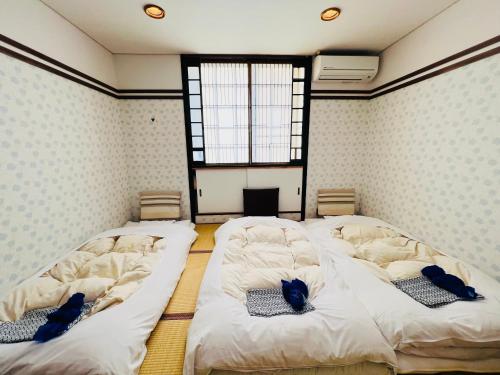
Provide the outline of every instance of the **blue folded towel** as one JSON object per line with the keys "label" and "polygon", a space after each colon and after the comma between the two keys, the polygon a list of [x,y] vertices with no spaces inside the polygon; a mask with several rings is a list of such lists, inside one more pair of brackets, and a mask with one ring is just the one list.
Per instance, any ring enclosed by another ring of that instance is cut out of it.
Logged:
{"label": "blue folded towel", "polygon": [[84,297],[86,296],[82,293],[74,293],[68,300],[68,301],[55,311],[47,315],[47,323],[39,327],[33,338],[34,341],[41,342],[45,342],[59,336],[69,329],[70,324],[80,316],[84,303]]}
{"label": "blue folded towel", "polygon": [[446,273],[440,266],[435,265],[424,267],[421,271],[421,273],[428,278],[435,285],[450,292],[463,299],[470,300],[474,300],[478,298],[478,294],[473,287],[467,286],[465,284],[461,279],[453,275]]}
{"label": "blue folded towel", "polygon": [[292,307],[296,311],[301,311],[304,307],[306,303],[308,296],[308,289],[306,284],[302,281],[298,279],[295,279],[290,282],[285,280],[281,280],[282,286],[283,295],[285,299]]}

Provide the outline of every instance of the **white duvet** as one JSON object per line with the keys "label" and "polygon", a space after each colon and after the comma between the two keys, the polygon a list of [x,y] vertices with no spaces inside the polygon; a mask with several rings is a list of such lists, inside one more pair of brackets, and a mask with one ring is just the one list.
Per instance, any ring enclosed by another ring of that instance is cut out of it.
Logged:
{"label": "white duvet", "polygon": [[[364,308],[351,294],[339,278],[333,263],[320,256],[319,260],[322,277],[313,280],[324,280],[324,287],[318,287],[316,296],[310,300],[317,310],[301,315],[283,315],[269,318],[249,316],[242,293],[236,289],[234,297],[223,290],[222,269],[230,265],[230,258],[225,256],[230,240],[234,240],[234,235],[244,227],[263,226],[274,228],[292,229],[309,240],[309,236],[297,222],[273,218],[242,218],[227,222],[216,232],[216,245],[205,274],[197,304],[196,312],[189,331],[184,368],[184,375],[207,374],[213,369],[238,371],[269,370],[337,366],[344,366],[360,363],[385,363],[389,367],[394,365],[396,361],[394,352],[383,338]],[[250,257],[250,261],[260,258]]]}
{"label": "white duvet", "polygon": [[160,260],[150,275],[144,279],[138,290],[122,303],[99,312],[80,322],[63,335],[45,343],[26,342],[11,344],[0,344],[0,374],[88,374],[103,375],[107,374],[122,375],[137,373],[146,353],[145,342],[154,328],[173,292],[185,265],[190,246],[197,234],[188,226],[177,223],[127,227],[114,229],[102,233],[92,239],[128,235],[141,235],[164,237],[163,246],[158,249]]}
{"label": "white duvet", "polygon": [[417,302],[385,280],[384,276],[362,261],[351,258],[357,251],[350,242],[336,238],[334,229],[347,224],[358,224],[389,228],[409,238],[412,236],[378,219],[358,216],[342,216],[312,222],[306,226],[312,237],[320,244],[322,249],[338,266],[344,279],[367,309],[383,334],[395,350],[408,355],[474,361],[487,363],[489,371],[500,371],[500,286],[498,282],[471,266],[447,256],[460,266],[455,267],[457,274],[465,278],[466,282],[487,298],[483,300],[473,301],[461,301],[437,308],[431,309]]}

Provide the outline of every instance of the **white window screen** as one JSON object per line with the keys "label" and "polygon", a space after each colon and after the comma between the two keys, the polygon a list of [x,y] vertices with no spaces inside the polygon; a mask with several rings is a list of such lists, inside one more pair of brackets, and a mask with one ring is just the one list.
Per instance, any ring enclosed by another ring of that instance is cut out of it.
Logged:
{"label": "white window screen", "polygon": [[288,163],[302,160],[302,138],[305,68],[293,66],[289,63],[202,63],[197,66],[187,67],[192,148],[193,161],[208,164]]}
{"label": "white window screen", "polygon": [[293,68],[291,64],[252,64],[252,160],[257,163],[266,163],[289,162],[290,158],[292,91],[292,72]]}
{"label": "white window screen", "polygon": [[236,163],[249,163],[249,117],[248,94],[248,64],[207,63],[201,65],[201,81],[203,104],[203,122],[205,142],[205,159],[207,164]]}

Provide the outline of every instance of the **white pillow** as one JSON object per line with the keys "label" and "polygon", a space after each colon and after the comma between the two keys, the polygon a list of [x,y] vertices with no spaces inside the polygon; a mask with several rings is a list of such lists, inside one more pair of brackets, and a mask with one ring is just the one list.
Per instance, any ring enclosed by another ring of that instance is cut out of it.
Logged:
{"label": "white pillow", "polygon": [[247,239],[248,243],[257,243],[255,242],[264,243],[286,244],[284,231],[282,228],[263,225],[257,225],[247,229]]}
{"label": "white pillow", "polygon": [[142,235],[124,235],[119,237],[113,249],[114,252],[118,252],[122,253],[129,252],[138,252],[145,253],[151,251],[154,242],[154,238],[150,236]]}
{"label": "white pillow", "polygon": [[385,269],[389,275],[391,280],[399,280],[412,278],[422,276],[421,271],[426,266],[432,265],[432,263],[425,262],[413,260],[402,260],[400,261],[395,261],[389,264]]}
{"label": "white pillow", "polygon": [[106,237],[108,238],[103,238],[91,241],[86,244],[79,249],[79,251],[83,251],[92,253],[99,256],[112,250],[115,244],[115,239],[112,237]]}
{"label": "white pillow", "polygon": [[285,237],[287,242],[290,243],[296,241],[302,241],[307,240],[306,236],[305,235],[302,231],[296,229],[286,228],[285,231]]}
{"label": "white pillow", "polygon": [[416,253],[414,246],[405,246],[408,240],[402,237],[398,237],[394,238],[382,238],[376,239],[358,246],[355,251],[355,257],[361,259],[373,262],[379,265],[386,264],[393,261],[410,259],[415,257]]}
{"label": "white pillow", "polygon": [[349,224],[344,226],[341,230],[342,237],[341,238],[350,242],[354,245],[358,245],[372,240],[390,237],[395,237],[399,235],[396,232],[390,229],[386,228],[381,228],[373,226],[365,225]]}
{"label": "white pillow", "polygon": [[170,224],[175,223],[175,220],[153,220],[149,221],[143,221],[137,222],[129,221],[123,226],[126,227],[147,226],[154,226],[164,224]]}

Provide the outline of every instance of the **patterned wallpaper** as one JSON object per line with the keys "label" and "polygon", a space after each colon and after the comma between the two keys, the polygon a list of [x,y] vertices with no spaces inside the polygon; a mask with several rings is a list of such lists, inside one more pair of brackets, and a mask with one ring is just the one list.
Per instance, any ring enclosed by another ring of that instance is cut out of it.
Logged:
{"label": "patterned wallpaper", "polygon": [[500,56],[497,55],[369,101],[368,112],[368,124],[363,140],[363,153],[361,207],[364,214],[381,218],[401,227],[442,250],[470,262],[500,280]]}
{"label": "patterned wallpaper", "polygon": [[128,219],[129,213],[125,156],[119,109],[117,100],[4,55],[0,53],[0,295],[53,260],[70,250],[91,235],[111,227],[119,226]]}
{"label": "patterned wallpaper", "polygon": [[354,187],[358,193],[361,180],[361,160],[364,154],[364,149],[362,141],[367,122],[366,118],[369,102],[365,100],[311,100],[311,107],[309,137],[309,146],[306,200],[306,217],[315,217],[317,208],[317,190],[323,188],[349,188]]}
{"label": "patterned wallpaper", "polygon": [[[151,189],[173,189],[182,191],[182,210],[184,219],[190,217],[182,100],[117,100],[0,54],[0,294],[93,234],[107,228],[120,225],[132,216],[138,217],[138,192]],[[495,56],[370,101],[312,100],[311,105],[310,140],[306,208],[307,217],[315,217],[317,188],[354,187],[357,191],[357,201],[362,213],[382,218],[411,232],[433,245],[472,263],[500,279],[500,236],[498,231],[500,172],[499,106],[500,62]]]}
{"label": "patterned wallpaper", "polygon": [[[139,205],[138,192],[148,190],[176,190],[181,191],[181,214],[184,219],[190,219],[189,185],[187,171],[187,164],[183,106],[182,100],[142,100],[120,100],[120,104],[122,122],[126,137],[128,173],[129,201],[132,207],[132,214],[134,218],[139,218]],[[151,122],[153,116],[155,121]]]}

